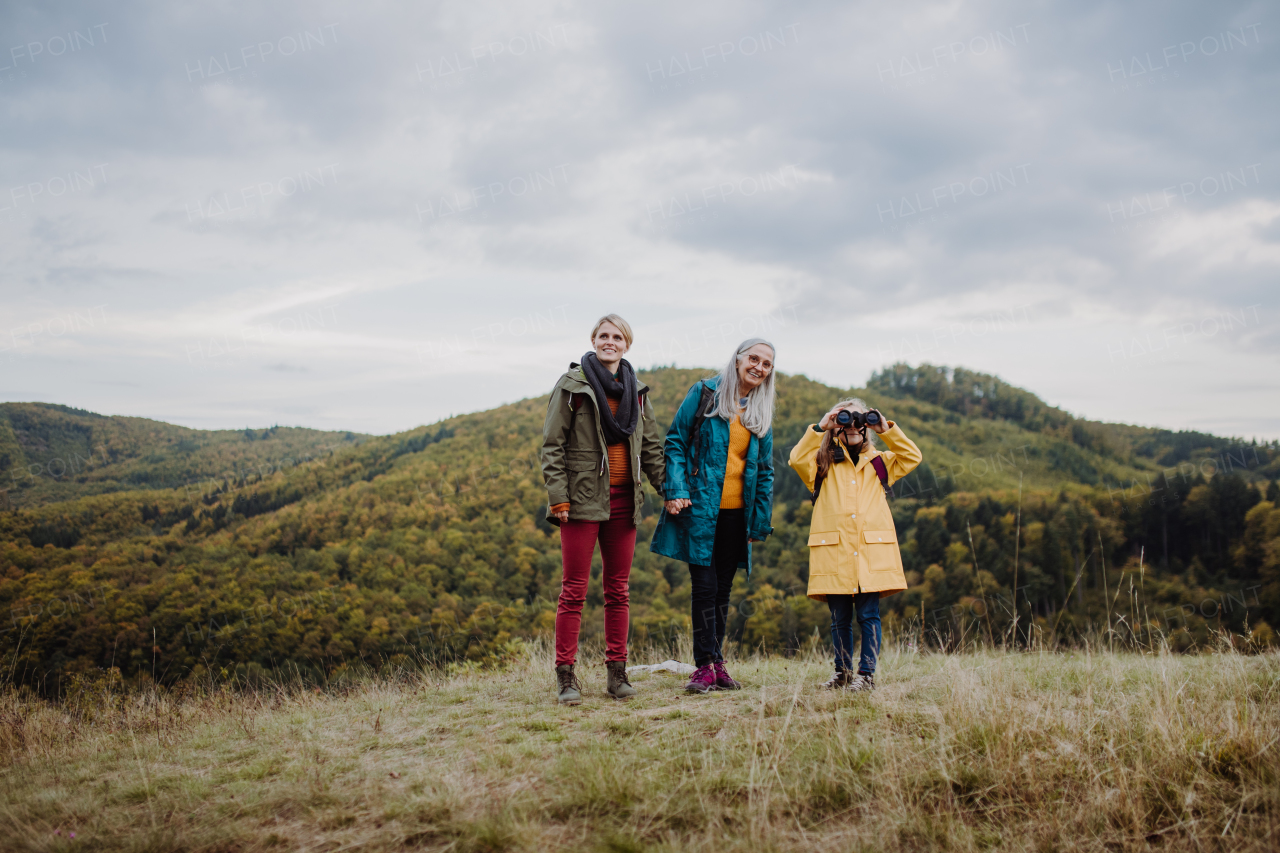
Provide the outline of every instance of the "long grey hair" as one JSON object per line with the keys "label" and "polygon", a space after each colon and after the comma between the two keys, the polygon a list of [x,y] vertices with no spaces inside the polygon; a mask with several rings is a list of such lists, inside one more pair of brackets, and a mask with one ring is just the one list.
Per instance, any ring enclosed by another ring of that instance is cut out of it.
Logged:
{"label": "long grey hair", "polygon": [[761,338],[750,338],[739,346],[720,375],[720,380],[715,392],[714,405],[707,417],[720,417],[730,422],[739,409],[738,402],[740,398],[738,367],[749,349],[759,344],[764,344],[774,351],[774,369],[769,372],[764,381],[747,395],[747,402],[741,417],[741,425],[760,438],[770,431],[774,412],[775,398],[776,349],[772,343]]}

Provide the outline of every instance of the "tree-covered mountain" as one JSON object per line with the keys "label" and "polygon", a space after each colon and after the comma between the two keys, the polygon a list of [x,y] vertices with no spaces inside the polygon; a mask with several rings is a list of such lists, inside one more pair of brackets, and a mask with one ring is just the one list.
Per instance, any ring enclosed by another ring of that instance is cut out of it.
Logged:
{"label": "tree-covered mountain", "polygon": [[[538,452],[545,396],[380,438],[277,429],[274,435],[200,432],[145,421],[120,443],[119,471],[149,471],[147,485],[178,487],[123,490],[124,475],[58,483],[58,495],[30,486],[0,514],[0,605],[6,610],[0,652],[13,679],[51,689],[115,666],[126,679],[171,681],[211,673],[251,674],[283,664],[328,675],[358,661],[378,663],[418,657],[496,660],[517,638],[551,634],[560,567],[558,530],[547,523]],[[924,451],[925,463],[897,486],[893,505],[911,589],[884,601],[886,626],[928,643],[952,643],[975,636],[1012,640],[1015,611],[1019,641],[1075,642],[1109,629],[1116,642],[1150,643],[1166,635],[1178,649],[1205,643],[1219,629],[1267,643],[1280,612],[1280,450],[1278,446],[1081,420],[995,378],[962,370],[899,365],[875,375],[864,389],[836,389],[799,376],[780,375],[775,435],[777,479],[773,537],[756,550],[756,570],[735,589],[732,635],[745,644],[786,651],[826,633],[826,607],[805,598],[809,501],[785,458],[804,428],[842,396],[859,395],[897,421]],[[688,569],[647,551],[659,502],[650,494],[632,575],[633,639],[663,644],[688,627]],[[3,408],[24,461],[68,450],[54,439],[96,415],[27,403]],[[668,423],[687,388],[709,371],[668,368],[644,372],[659,419]],[[288,463],[238,477],[229,460],[248,459],[282,438],[295,440]],[[601,607],[598,558],[587,610]],[[588,612],[586,635],[600,631],[600,614]],[[336,442],[307,458],[304,442]],[[184,484],[193,476],[215,487],[196,491]]]}
{"label": "tree-covered mountain", "polygon": [[238,430],[197,430],[141,418],[102,415],[60,405],[36,403],[0,403],[0,508],[29,507],[95,494],[140,489],[182,489],[201,495],[236,482],[272,474],[275,470],[325,456],[366,438],[352,433],[278,427]]}

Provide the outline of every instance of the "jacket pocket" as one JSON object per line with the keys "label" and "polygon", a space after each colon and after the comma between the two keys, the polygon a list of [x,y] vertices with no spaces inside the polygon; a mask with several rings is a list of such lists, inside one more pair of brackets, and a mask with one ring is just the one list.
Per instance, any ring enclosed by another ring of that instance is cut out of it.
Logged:
{"label": "jacket pocket", "polygon": [[578,450],[568,450],[565,456],[565,466],[568,471],[572,472],[595,471],[599,462],[599,454],[592,451]]}
{"label": "jacket pocket", "polygon": [[871,571],[890,571],[900,569],[901,565],[895,528],[864,530],[862,536],[863,542],[866,547],[866,555],[868,566]]}
{"label": "jacket pocket", "polygon": [[591,451],[571,450],[566,453],[565,466],[568,473],[570,502],[579,506],[592,501],[596,495],[598,474],[599,455]]}
{"label": "jacket pocket", "polygon": [[838,531],[812,533],[809,538],[810,556],[809,572],[811,577],[815,575],[835,575],[838,570],[838,563],[840,536]]}

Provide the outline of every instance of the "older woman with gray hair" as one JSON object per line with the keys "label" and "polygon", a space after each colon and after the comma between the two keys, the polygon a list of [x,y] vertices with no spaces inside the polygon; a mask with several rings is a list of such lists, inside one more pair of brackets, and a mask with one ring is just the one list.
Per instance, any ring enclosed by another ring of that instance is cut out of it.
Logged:
{"label": "older woman with gray hair", "polygon": [[751,544],[770,535],[773,492],[772,426],[775,392],[774,371],[775,347],[761,338],[743,341],[720,374],[697,383],[689,390],[667,433],[664,450],[666,462],[664,492],[666,512],[660,514],[650,551],[689,563],[692,587],[692,619],[695,672],[685,689],[701,694],[713,689],[737,689],[741,686],[727,673],[722,654],[730,592],[738,568],[751,566]]}

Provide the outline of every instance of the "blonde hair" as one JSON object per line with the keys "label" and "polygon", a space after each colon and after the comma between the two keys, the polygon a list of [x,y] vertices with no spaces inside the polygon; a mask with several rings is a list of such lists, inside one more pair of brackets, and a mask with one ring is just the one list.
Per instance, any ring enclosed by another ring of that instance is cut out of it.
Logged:
{"label": "blonde hair", "polygon": [[[828,413],[833,413],[842,409],[850,409],[856,412],[868,412],[872,410],[872,407],[860,398],[852,397],[843,399],[830,409]],[[875,446],[872,438],[875,434],[873,430],[863,430],[863,436],[866,449],[874,449]]]}
{"label": "blonde hair", "polygon": [[632,347],[633,341],[633,333],[631,328],[627,321],[617,314],[610,313],[602,317],[597,321],[592,330],[590,335],[590,339],[593,343],[596,336],[603,324],[610,323],[617,327],[622,334],[628,348]]}
{"label": "blonde hair", "polygon": [[764,380],[747,394],[747,401],[741,416],[741,423],[745,428],[759,437],[764,437],[771,429],[775,399],[776,347],[768,341],[761,338],[751,338],[740,344],[721,373],[719,382],[715,392],[715,405],[706,417],[718,416],[729,422],[738,413],[739,387],[738,366],[749,349],[760,344],[768,346],[774,354],[775,365]]}

